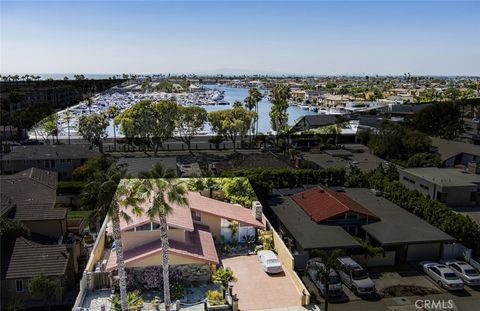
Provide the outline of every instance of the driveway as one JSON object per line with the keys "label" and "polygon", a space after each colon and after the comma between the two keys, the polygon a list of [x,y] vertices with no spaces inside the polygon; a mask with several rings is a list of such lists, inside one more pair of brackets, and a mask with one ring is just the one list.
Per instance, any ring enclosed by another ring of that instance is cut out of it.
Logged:
{"label": "driveway", "polygon": [[233,292],[239,299],[239,310],[253,310],[279,308],[301,306],[301,301],[302,295],[298,291],[288,271],[275,275],[269,275],[264,272],[256,256],[239,256],[222,259],[222,263],[224,267],[228,267],[232,269],[237,280],[233,285]]}

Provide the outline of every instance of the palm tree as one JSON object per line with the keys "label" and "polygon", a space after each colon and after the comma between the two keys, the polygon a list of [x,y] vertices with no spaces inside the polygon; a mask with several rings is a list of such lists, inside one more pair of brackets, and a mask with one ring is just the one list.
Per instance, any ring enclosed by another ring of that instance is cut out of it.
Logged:
{"label": "palm tree", "polygon": [[72,117],[72,115],[69,109],[66,109],[64,113],[64,118],[67,122],[67,130],[68,140],[68,144],[70,144],[70,121]]}
{"label": "palm tree", "polygon": [[258,133],[258,104],[262,98],[262,94],[260,92],[257,88],[253,88],[249,89],[249,94],[245,100],[246,106],[251,112],[255,107],[256,116],[254,122],[254,124],[255,128],[252,128],[255,134]]}
{"label": "palm tree", "polygon": [[118,114],[119,116],[120,111],[117,105],[115,104],[108,108],[106,113],[107,113],[108,118],[112,119],[113,121],[113,125],[114,143],[114,151],[116,151],[116,125],[115,118]]}
{"label": "palm tree", "polygon": [[121,306],[122,311],[127,311],[128,307],[125,266],[123,255],[123,247],[121,238],[120,221],[120,217],[129,222],[130,216],[123,211],[127,207],[135,204],[134,200],[135,196],[131,195],[131,189],[123,178],[127,177],[126,170],[113,164],[106,172],[100,172],[94,176],[92,181],[85,185],[80,196],[82,207],[88,209],[94,209],[90,217],[96,221],[97,231],[99,226],[99,220],[102,219],[107,215],[111,218],[113,233],[115,244],[115,250],[117,258],[117,268],[118,270]]}
{"label": "palm tree", "polygon": [[[162,262],[163,282],[165,310],[169,311],[171,302],[170,296],[169,273],[169,257],[168,252],[169,246],[167,217],[172,211],[172,204],[187,207],[189,202],[186,195],[187,191],[184,183],[180,179],[166,178],[161,178],[161,176],[169,177],[172,171],[168,170],[164,170],[161,164],[157,163],[154,168],[150,173],[144,172],[140,174],[145,179],[136,179],[133,184],[135,191],[136,199],[138,203],[134,205],[132,210],[135,215],[139,215],[145,213],[153,220],[158,219],[160,223],[160,235],[162,246]],[[148,203],[147,211],[143,211],[140,203]]]}
{"label": "palm tree", "polygon": [[325,306],[324,310],[328,311],[329,296],[329,292],[330,276],[332,271],[340,269],[340,263],[337,258],[342,256],[344,252],[340,249],[334,249],[332,250],[315,250],[312,252],[312,256],[317,257],[322,261],[322,265],[312,265],[311,267],[317,270],[318,279],[322,281],[324,285],[325,291]]}
{"label": "palm tree", "polygon": [[91,97],[90,96],[85,99],[86,103],[87,108],[88,106],[89,112],[90,114],[91,112],[91,107],[93,103],[93,101]]}

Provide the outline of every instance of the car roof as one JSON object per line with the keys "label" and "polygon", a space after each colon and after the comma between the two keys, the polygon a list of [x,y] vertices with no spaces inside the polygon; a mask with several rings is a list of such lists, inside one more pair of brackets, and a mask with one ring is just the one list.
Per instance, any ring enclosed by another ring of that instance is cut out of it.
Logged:
{"label": "car roof", "polygon": [[262,251],[262,258],[267,259],[265,260],[273,259],[277,259],[277,256],[271,251]]}
{"label": "car roof", "polygon": [[341,257],[337,259],[346,266],[352,267],[353,266],[360,267],[360,265],[350,257]]}

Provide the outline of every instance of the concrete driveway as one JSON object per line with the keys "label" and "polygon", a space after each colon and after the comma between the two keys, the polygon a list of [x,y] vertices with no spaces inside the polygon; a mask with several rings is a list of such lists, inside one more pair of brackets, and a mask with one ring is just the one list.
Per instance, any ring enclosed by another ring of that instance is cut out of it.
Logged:
{"label": "concrete driveway", "polygon": [[223,266],[231,268],[238,281],[233,284],[233,292],[239,299],[239,310],[252,310],[281,308],[301,306],[301,301],[302,295],[298,291],[289,273],[287,272],[275,275],[270,275],[264,272],[260,263],[255,255],[249,256],[239,256],[222,259]]}

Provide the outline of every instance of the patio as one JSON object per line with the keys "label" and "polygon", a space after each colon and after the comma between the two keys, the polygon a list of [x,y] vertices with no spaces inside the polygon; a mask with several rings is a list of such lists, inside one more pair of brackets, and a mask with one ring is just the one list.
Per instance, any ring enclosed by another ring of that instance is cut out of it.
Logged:
{"label": "patio", "polygon": [[236,294],[239,299],[239,310],[253,310],[266,309],[281,308],[286,311],[289,307],[301,307],[301,303],[302,295],[298,291],[292,278],[289,273],[285,268],[283,273],[276,275],[270,275],[264,272],[260,263],[256,255],[249,256],[238,256],[222,259],[222,266],[231,268],[238,281],[233,284],[233,294]]}

